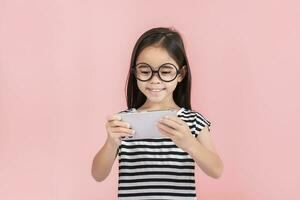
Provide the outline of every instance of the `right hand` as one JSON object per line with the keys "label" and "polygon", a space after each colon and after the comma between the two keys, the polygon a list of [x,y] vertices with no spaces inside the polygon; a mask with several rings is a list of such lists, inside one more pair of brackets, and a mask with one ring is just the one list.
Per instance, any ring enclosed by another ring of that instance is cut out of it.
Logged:
{"label": "right hand", "polygon": [[107,121],[105,125],[107,132],[107,141],[111,144],[118,146],[121,144],[121,139],[125,137],[129,137],[134,135],[134,130],[130,128],[130,124],[126,122],[122,121],[121,122],[121,117],[118,115],[115,114],[107,117]]}

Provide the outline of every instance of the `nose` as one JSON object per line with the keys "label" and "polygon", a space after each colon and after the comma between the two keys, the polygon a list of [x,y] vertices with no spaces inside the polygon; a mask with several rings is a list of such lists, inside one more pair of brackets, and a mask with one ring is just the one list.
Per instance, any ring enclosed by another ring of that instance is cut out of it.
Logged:
{"label": "nose", "polygon": [[157,82],[161,82],[161,78],[160,80],[157,70],[156,72],[153,72],[152,78],[150,80],[151,82],[156,81]]}

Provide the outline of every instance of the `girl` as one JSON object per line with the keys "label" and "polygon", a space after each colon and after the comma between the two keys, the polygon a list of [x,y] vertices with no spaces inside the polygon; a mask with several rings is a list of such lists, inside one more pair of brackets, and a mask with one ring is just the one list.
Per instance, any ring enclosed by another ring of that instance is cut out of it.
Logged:
{"label": "girl", "polygon": [[209,177],[219,178],[223,170],[223,163],[214,147],[210,133],[210,122],[202,115],[191,108],[190,100],[191,84],[191,74],[182,39],[179,33],[173,29],[159,27],[146,31],[138,40],[133,49],[127,83],[127,109],[120,112],[136,112],[156,110],[173,109],[177,110],[177,116],[166,116],[156,124],[162,134],[167,137],[162,138],[125,140],[121,140],[125,137],[131,137],[134,133],[129,124],[125,122],[116,114],[108,117],[106,122],[107,140],[95,157],[92,166],[92,175],[96,181],[103,181],[109,174],[117,154],[119,158],[119,180],[118,195],[119,199],[181,199],[196,199],[194,171],[195,162]]}

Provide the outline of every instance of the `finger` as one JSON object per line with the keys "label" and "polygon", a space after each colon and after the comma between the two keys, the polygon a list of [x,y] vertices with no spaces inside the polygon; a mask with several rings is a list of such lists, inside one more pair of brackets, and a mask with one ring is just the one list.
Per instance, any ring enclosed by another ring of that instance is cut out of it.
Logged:
{"label": "finger", "polygon": [[167,132],[159,127],[160,128],[158,128],[161,134],[172,139],[174,136],[175,135],[173,135],[168,132]]}
{"label": "finger", "polygon": [[122,132],[114,132],[113,134],[117,137],[119,138],[124,137],[132,137],[133,135],[128,133]]}
{"label": "finger", "polygon": [[120,120],[121,120],[121,116],[116,114],[112,115],[110,115],[106,117],[107,121]]}
{"label": "finger", "polygon": [[171,138],[174,136],[161,129],[159,129],[160,133],[165,136]]}
{"label": "finger", "polygon": [[164,116],[163,119],[168,119],[173,121],[177,123],[178,125],[183,126],[185,125],[185,122],[181,120],[181,119],[176,116]]}
{"label": "finger", "polygon": [[165,132],[170,135],[175,136],[177,131],[174,129],[162,123],[158,123],[157,125],[159,129]]}
{"label": "finger", "polygon": [[121,127],[130,128],[130,124],[126,122],[117,120],[112,120],[114,121],[109,122],[112,127],[119,127],[120,126]]}
{"label": "finger", "polygon": [[179,130],[183,127],[176,122],[170,119],[166,118],[163,118],[159,120],[159,123],[162,123],[166,125],[171,127],[172,128],[176,130]]}
{"label": "finger", "polygon": [[118,138],[120,140],[124,139],[125,138],[131,138],[134,136],[126,133],[119,132],[115,132],[113,137]]}
{"label": "finger", "polygon": [[134,134],[135,131],[132,129],[125,128],[121,127],[116,127],[118,128],[113,128],[112,127],[111,132],[124,132],[130,134]]}

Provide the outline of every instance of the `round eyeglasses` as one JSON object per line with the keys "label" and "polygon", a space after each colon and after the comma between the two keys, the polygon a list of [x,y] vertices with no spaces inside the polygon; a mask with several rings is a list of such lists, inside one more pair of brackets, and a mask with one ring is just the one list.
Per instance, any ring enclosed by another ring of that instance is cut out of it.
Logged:
{"label": "round eyeglasses", "polygon": [[159,70],[153,70],[151,66],[149,64],[145,63],[139,63],[133,68],[131,68],[131,71],[137,79],[144,82],[149,80],[153,77],[154,73],[158,73],[158,77],[163,81],[168,82],[172,81],[177,77],[180,72],[180,70],[176,68],[176,67],[174,64],[170,63],[165,63],[161,65],[158,69]]}

